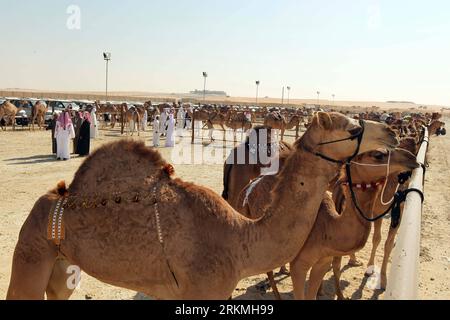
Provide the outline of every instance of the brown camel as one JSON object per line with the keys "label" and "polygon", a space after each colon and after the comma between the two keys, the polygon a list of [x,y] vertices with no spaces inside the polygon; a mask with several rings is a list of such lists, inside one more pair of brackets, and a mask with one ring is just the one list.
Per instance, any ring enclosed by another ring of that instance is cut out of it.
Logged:
{"label": "brown camel", "polygon": [[437,120],[433,120],[428,127],[428,129],[430,136],[433,135],[437,135],[438,130],[445,126],[445,123],[441,121]]}
{"label": "brown camel", "polygon": [[[310,275],[308,289],[306,295],[306,299],[316,299],[318,291],[324,276],[329,269],[332,262],[335,279],[336,291],[339,299],[344,299],[339,283],[340,277],[340,264],[342,256],[357,252],[366,244],[371,228],[372,223],[362,218],[358,212],[349,194],[348,187],[341,184],[347,182],[347,177],[343,174],[333,193],[333,198],[327,193],[322,204],[314,226],[305,244],[291,264],[290,270],[294,288],[294,294],[297,299],[304,299],[306,273],[312,268]],[[364,189],[355,188],[354,190],[362,211],[370,218],[377,216],[379,212],[385,212],[385,207],[381,206],[380,200],[383,183],[381,179],[386,179],[386,166],[368,167],[357,165],[352,165],[351,172],[355,184],[373,183],[371,187]],[[389,198],[394,196],[398,173],[409,171],[418,167],[415,156],[411,153],[397,148],[390,156],[390,175],[387,182],[394,181],[394,185],[388,183],[384,197]],[[372,151],[358,157],[355,162],[367,165],[382,165],[388,162],[388,152]]]}
{"label": "brown camel", "polygon": [[[385,290],[387,283],[387,267],[390,255],[394,246],[395,238],[400,226],[401,220],[401,214],[398,223],[398,225],[394,227],[391,225],[389,229],[388,235],[385,242],[383,259],[382,266],[380,272],[380,288]],[[365,274],[368,276],[372,275],[375,270],[375,257],[377,249],[381,241],[382,236],[381,231],[383,220],[384,219],[380,219],[374,222],[374,231],[372,239],[372,246],[371,255],[368,262],[368,267]],[[399,148],[404,149],[410,152],[415,155],[417,155],[420,145],[417,144],[414,138],[408,137],[400,140]],[[388,186],[387,185],[387,190],[395,188],[396,184],[395,178],[391,180],[389,180],[389,184],[393,184]],[[404,189],[405,187],[401,185],[400,189]]]}
{"label": "brown camel", "polygon": [[37,120],[38,127],[39,129],[43,128],[43,127],[45,120],[45,114],[46,114],[48,110],[48,106],[40,101],[37,101],[33,107],[32,105],[31,122],[31,127],[33,131],[34,129],[34,125]]}
{"label": "brown camel", "polygon": [[[99,101],[95,101],[95,104],[97,111],[98,114],[103,114],[104,121],[105,119],[105,114],[109,114],[110,118],[110,125],[112,129],[114,129],[117,121],[116,117],[120,115],[120,111],[118,107],[109,103],[105,105],[100,105]],[[104,128],[105,128],[107,124],[105,120],[103,127]]]}
{"label": "brown camel", "polygon": [[[263,218],[256,220],[246,218],[233,209],[219,196],[211,190],[172,178],[173,168],[164,161],[156,150],[147,147],[141,142],[122,140],[101,147],[88,157],[77,172],[68,190],[62,185],[39,199],[22,227],[14,254],[8,299],[43,299],[50,282],[53,289],[62,285],[53,282],[52,275],[56,258],[61,255],[71,264],[103,282],[141,292],[160,299],[229,299],[240,279],[269,271],[292,260],[302,246],[313,225],[326,188],[340,169],[340,165],[322,158],[319,153],[343,162],[355,153],[398,144],[394,133],[382,124],[367,122],[359,149],[357,141],[347,139],[362,129],[358,123],[338,113],[318,113],[309,129],[297,142],[276,183],[270,204],[266,209]],[[333,144],[320,144],[335,139],[343,139],[338,148]],[[52,224],[53,217],[64,224]]]}
{"label": "brown camel", "polygon": [[294,128],[300,124],[300,117],[297,115],[292,115],[289,121],[286,120],[285,116],[282,115],[278,113],[272,113],[274,112],[270,113],[266,116],[264,121],[264,125],[280,131],[281,133],[281,141],[285,140],[284,139],[284,135],[286,130],[289,130]]}
{"label": "brown camel", "polygon": [[[233,110],[229,110],[226,117],[225,125],[233,130],[233,133],[234,141],[237,141],[236,134],[236,130],[241,129],[242,130],[242,134],[252,128],[252,121],[248,119],[244,113],[242,112],[237,112]],[[241,139],[242,141],[242,136]]]}
{"label": "brown camel", "polygon": [[127,128],[127,132],[126,133],[128,136],[131,130],[131,135],[132,137],[137,127],[137,133],[139,137],[140,135],[140,128],[141,120],[140,109],[134,106],[128,107],[127,103],[123,103],[121,106],[121,111],[123,114],[123,125],[128,127]]}
{"label": "brown camel", "polygon": [[[328,194],[325,194],[317,220],[311,232],[307,241],[296,258],[291,264],[291,272],[294,273],[293,277],[294,287],[296,287],[296,280],[301,281],[295,290],[296,298],[303,299],[304,295],[303,289],[306,278],[306,274],[312,266],[314,268],[311,274],[315,276],[327,271],[332,260],[337,285],[339,283],[341,259],[343,255],[352,255],[364,246],[370,231],[370,223],[365,221],[355,212],[356,208],[343,205],[348,203],[338,186],[334,193],[340,195],[336,201],[338,208],[344,207],[347,211],[342,214],[345,218],[341,218],[335,210],[334,202]],[[240,193],[238,210],[248,217],[257,218],[267,204],[266,197],[271,192],[271,188],[276,176],[264,176],[261,180],[256,180]],[[385,194],[386,198],[392,197],[396,190],[398,172],[417,167],[415,159],[410,152],[399,149],[392,153],[391,164],[391,170],[396,169],[397,171],[390,175]],[[369,177],[373,181],[384,178],[386,174],[386,167],[360,168],[352,165],[352,175],[355,181],[359,181],[360,177]],[[381,164],[386,156],[376,151],[359,156],[355,162],[369,164]],[[360,203],[367,204],[362,210],[371,210],[366,206],[374,203],[374,199],[368,196],[379,197],[379,188],[359,194],[360,190],[356,191]],[[311,278],[310,285],[312,291],[309,299],[314,299],[321,283],[317,278]],[[269,280],[276,296],[279,296],[272,273],[269,273]],[[381,212],[387,209],[378,204],[373,210]],[[343,299],[342,291],[337,287],[338,298]],[[382,274],[386,275],[386,265],[383,264]],[[339,253],[339,257],[333,259],[333,253]],[[282,156],[280,163],[285,162]],[[388,251],[385,257],[390,256]],[[313,266],[317,262],[317,267]],[[387,263],[387,257],[384,263]]]}
{"label": "brown camel", "polygon": [[[261,168],[271,165],[259,157],[262,151],[267,158],[277,156],[273,153],[275,144],[271,137],[271,132],[270,128],[263,126],[256,126],[250,133],[245,142],[235,147],[231,152],[224,164],[224,173],[223,180],[224,188],[222,196],[233,208],[239,211],[240,207],[238,202],[241,191],[254,179],[261,175]],[[288,154],[293,148],[287,143],[282,142],[278,144],[278,152]],[[260,141],[263,136],[264,129],[267,132],[266,141]],[[256,145],[251,145],[250,140],[256,140]]]}
{"label": "brown camel", "polygon": [[[15,129],[16,120],[15,118],[18,111],[18,108],[13,104],[9,101],[7,100],[0,105],[0,120],[2,119],[6,119],[6,125],[10,122],[12,123],[12,127],[14,131]],[[5,128],[2,127],[3,130],[6,130],[6,126]]]}

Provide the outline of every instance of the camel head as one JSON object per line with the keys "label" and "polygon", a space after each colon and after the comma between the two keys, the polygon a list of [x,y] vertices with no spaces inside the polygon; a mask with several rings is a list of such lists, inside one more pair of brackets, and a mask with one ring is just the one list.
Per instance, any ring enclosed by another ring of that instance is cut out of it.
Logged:
{"label": "camel head", "polygon": [[419,167],[419,165],[416,160],[416,156],[407,150],[397,148],[389,151],[381,147],[380,149],[369,151],[358,156],[353,161],[351,166],[352,174],[355,178],[355,182],[374,182],[387,177],[388,171],[390,176],[392,174],[398,175],[403,172],[409,172]]}
{"label": "camel head", "polygon": [[[333,159],[342,161],[346,160],[357,152],[359,154],[380,148],[391,148],[398,145],[398,141],[395,134],[387,125],[372,121],[364,121],[364,129],[358,120],[348,118],[340,113],[335,112],[331,113],[319,112],[314,115],[310,126],[304,136],[308,141],[305,143],[310,145],[314,151]],[[358,151],[358,136],[362,134]]]}

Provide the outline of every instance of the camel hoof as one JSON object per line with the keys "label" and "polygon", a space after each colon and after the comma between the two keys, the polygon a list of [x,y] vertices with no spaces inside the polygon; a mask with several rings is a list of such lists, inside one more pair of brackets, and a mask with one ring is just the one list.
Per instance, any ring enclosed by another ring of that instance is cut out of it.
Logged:
{"label": "camel hoof", "polygon": [[365,272],[365,276],[369,277],[374,274],[375,268],[375,266],[371,265],[373,266],[369,266]]}
{"label": "camel hoof", "polygon": [[279,273],[277,274],[286,275],[290,275],[290,274],[286,267],[281,267]]}

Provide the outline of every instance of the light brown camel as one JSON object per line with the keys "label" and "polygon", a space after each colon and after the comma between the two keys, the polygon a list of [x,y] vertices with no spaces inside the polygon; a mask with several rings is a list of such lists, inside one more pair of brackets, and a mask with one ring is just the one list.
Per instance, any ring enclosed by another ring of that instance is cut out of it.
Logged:
{"label": "light brown camel", "polygon": [[[62,185],[39,199],[22,227],[14,253],[11,277],[7,299],[43,299],[50,282],[57,256],[63,256],[70,264],[79,266],[83,271],[103,282],[141,292],[159,299],[229,299],[240,279],[269,271],[292,260],[307,237],[313,225],[327,185],[340,169],[339,165],[319,157],[317,152],[344,162],[356,152],[358,142],[347,138],[362,130],[358,123],[337,113],[318,113],[310,128],[295,145],[295,150],[287,160],[274,189],[271,202],[262,219],[252,220],[244,217],[232,208],[212,190],[169,177],[173,169],[161,157],[157,150],[145,147],[142,142],[122,140],[101,147],[85,160],[77,172],[68,190]],[[367,122],[359,149],[360,153],[376,148],[396,145],[397,141],[392,131],[382,124]],[[56,219],[60,217],[59,202],[64,210],[62,227],[53,229],[49,219],[56,211]],[[348,139],[339,143],[339,147],[320,144],[335,139]],[[55,230],[61,231],[62,241],[47,240],[60,233]],[[52,283],[51,288],[59,288],[61,284]]]}
{"label": "light brown camel", "polygon": [[[395,238],[400,226],[401,220],[401,214],[398,223],[398,225],[394,227],[390,226],[389,229],[388,235],[385,242],[382,266],[380,272],[380,289],[385,289],[387,284],[387,267],[390,255],[394,246]],[[367,265],[368,267],[365,274],[368,276],[372,275],[375,270],[375,257],[377,249],[381,241],[382,236],[381,231],[383,220],[384,219],[380,219],[374,222],[374,231],[372,239],[372,248],[370,257]],[[415,139],[411,137],[407,137],[400,140],[399,148],[404,149],[410,152],[415,155],[417,155],[420,145],[417,144]],[[394,186],[388,186],[387,189],[391,189],[396,186],[396,182],[394,178],[388,182]],[[405,188],[405,186],[401,186],[400,189],[401,190]]]}
{"label": "light brown camel", "polygon": [[[115,105],[108,103],[105,105],[100,105],[99,101],[95,101],[95,104],[97,111],[98,114],[103,114],[103,119],[105,120],[105,115],[105,114],[109,114],[110,118],[110,126],[113,130],[114,129],[117,122],[117,118],[116,117],[120,115],[120,111],[118,107]],[[104,120],[103,127],[104,129],[107,125],[107,122]]]}
{"label": "light brown camel", "polygon": [[[340,264],[342,256],[357,252],[366,244],[371,228],[372,223],[361,217],[356,208],[350,196],[349,188],[341,184],[347,182],[347,177],[343,174],[333,193],[333,200],[330,194],[326,194],[313,228],[307,240],[297,256],[292,262],[290,270],[294,288],[294,294],[297,299],[316,299],[318,291],[324,276],[329,269],[332,262],[335,279],[336,292],[339,299],[344,299],[339,283],[340,279]],[[357,165],[352,165],[351,170],[354,184],[374,184],[369,188],[365,189],[353,188],[361,209],[370,219],[385,211],[385,207],[380,204],[383,183],[381,179],[386,179],[386,166],[368,167]],[[390,174],[388,181],[394,180],[394,184],[388,183],[384,195],[387,199],[394,196],[398,173],[409,171],[418,167],[415,156],[407,151],[397,149],[390,154]],[[372,151],[360,156],[355,161],[359,163],[373,165],[382,165],[388,163],[388,152]],[[311,267],[308,290],[305,297],[305,287],[306,275]]]}
{"label": "light brown camel", "polygon": [[[9,101],[7,100],[0,105],[0,121],[2,118],[5,119],[7,126],[9,121],[10,123],[11,121],[13,130],[15,130],[16,120],[15,118],[18,111],[18,108],[13,104]],[[6,130],[6,126],[5,128],[2,127],[3,130]]]}
{"label": "light brown camel", "polygon": [[[370,231],[370,223],[363,220],[349,204],[348,195],[344,197],[338,186],[333,193],[339,195],[336,200],[336,204],[342,212],[343,219],[335,210],[335,205],[329,194],[325,195],[316,221],[307,241],[294,261],[291,265],[296,298],[303,299],[305,294],[303,290],[307,272],[313,267],[312,276],[310,283],[311,294],[306,297],[310,299],[315,299],[323,277],[318,280],[318,275],[325,274],[328,270],[332,259],[335,275],[336,291],[339,299],[344,299],[339,286],[341,256],[353,254],[364,246]],[[276,176],[264,176],[242,191],[238,200],[240,205],[238,210],[248,217],[257,218],[267,203],[266,198],[270,192]],[[386,188],[385,197],[388,198],[392,197],[396,190],[398,172],[407,170],[417,167],[416,159],[411,153],[399,149],[393,152],[391,159],[391,170],[395,169],[397,172],[393,172],[388,179],[389,183]],[[360,181],[361,177],[368,177],[372,182],[386,177],[386,167],[359,167],[352,165],[352,175],[355,181]],[[364,211],[369,211],[374,203],[374,198],[379,201],[380,188],[360,193],[363,191],[355,189],[360,203]],[[374,150],[358,157],[354,162],[369,164],[380,164],[387,163],[386,155]],[[279,296],[272,273],[269,273],[269,280],[276,296]],[[387,209],[380,204],[371,210],[381,212]],[[333,260],[333,255],[339,253],[338,257]],[[384,266],[384,276],[386,267]],[[295,283],[300,280],[300,284]],[[282,156],[281,163],[284,161]]]}
{"label": "light brown camel", "polygon": [[137,107],[133,106],[130,107],[125,103],[121,105],[121,109],[124,114],[124,125],[126,125],[127,129],[127,130],[126,134],[129,135],[131,130],[131,136],[133,136],[137,125],[137,133],[139,137],[140,135],[140,130],[141,118],[140,111]]}
{"label": "light brown camel", "polygon": [[441,121],[437,120],[433,120],[428,127],[428,129],[430,136],[433,135],[437,135],[438,130],[445,126],[445,123]]}
{"label": "light brown camel", "polygon": [[264,120],[264,125],[280,131],[281,133],[281,141],[285,140],[284,139],[284,135],[286,130],[289,130],[294,128],[300,124],[300,117],[297,115],[292,115],[289,120],[287,122],[286,117],[278,113],[272,113],[274,112],[267,114]]}
{"label": "light brown camel", "polygon": [[43,126],[45,122],[45,114],[46,114],[48,110],[48,106],[40,101],[37,101],[33,107],[32,105],[31,120],[31,129],[34,130],[34,125],[37,120],[38,127],[39,129],[43,128]]}
{"label": "light brown camel", "polygon": [[[233,130],[233,136],[235,143],[237,140],[236,136],[236,132],[239,128],[240,129],[242,130],[242,134],[252,128],[252,120],[249,120],[243,112],[238,112],[234,110],[229,110],[226,117],[225,125]],[[241,139],[242,141],[242,136]]]}

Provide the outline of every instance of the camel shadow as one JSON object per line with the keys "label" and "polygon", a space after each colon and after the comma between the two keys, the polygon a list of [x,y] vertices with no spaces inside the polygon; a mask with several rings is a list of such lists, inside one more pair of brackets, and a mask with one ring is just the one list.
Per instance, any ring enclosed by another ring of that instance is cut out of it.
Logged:
{"label": "camel shadow", "polygon": [[19,158],[13,158],[4,160],[2,161],[9,162],[14,161],[16,162],[6,164],[9,165],[24,165],[37,164],[42,163],[57,162],[55,155],[38,155],[36,156],[25,157]]}
{"label": "camel shadow", "polygon": [[139,292],[137,292],[133,298],[133,300],[146,301],[152,301],[157,300],[148,296],[143,293]]}
{"label": "camel shadow", "polygon": [[[233,300],[275,300],[275,295],[271,292],[266,291],[271,287],[267,278],[263,280],[244,289],[237,288],[236,291],[244,291],[246,292],[233,298]],[[293,293],[288,293],[280,292],[281,300],[293,300]],[[275,281],[277,282],[283,280],[276,277]],[[287,276],[282,279],[288,278]]]}

